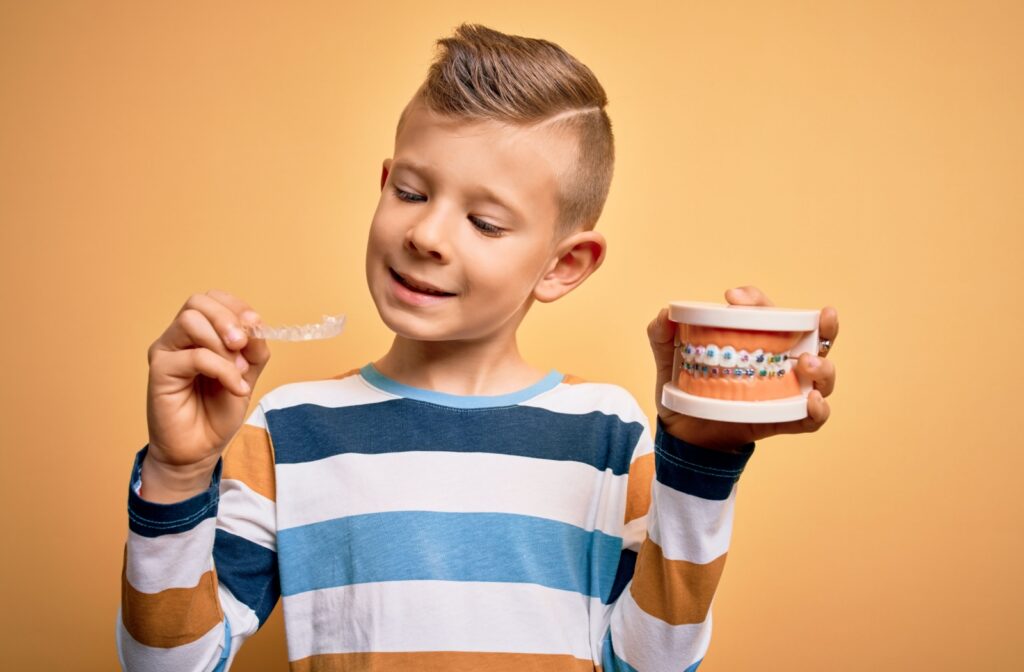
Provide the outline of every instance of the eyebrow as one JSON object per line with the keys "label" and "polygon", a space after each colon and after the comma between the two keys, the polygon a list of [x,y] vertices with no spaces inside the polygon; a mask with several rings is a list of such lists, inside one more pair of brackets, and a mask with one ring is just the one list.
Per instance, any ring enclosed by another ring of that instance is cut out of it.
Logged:
{"label": "eyebrow", "polygon": [[[522,212],[508,201],[502,198],[490,188],[482,184],[474,185],[473,191],[482,195],[489,201],[506,210],[520,220],[526,220]],[[436,176],[436,171],[432,168],[426,165],[416,163],[407,159],[393,160],[392,168],[392,172],[403,169],[418,173],[430,177]]]}

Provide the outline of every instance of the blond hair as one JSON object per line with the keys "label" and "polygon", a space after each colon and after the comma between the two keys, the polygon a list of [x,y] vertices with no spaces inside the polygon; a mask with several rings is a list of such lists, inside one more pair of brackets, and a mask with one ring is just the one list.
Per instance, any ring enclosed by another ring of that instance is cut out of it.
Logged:
{"label": "blond hair", "polygon": [[[564,234],[579,229],[592,229],[599,218],[608,194],[614,168],[614,144],[611,122],[604,109],[608,102],[605,91],[591,70],[556,44],[545,40],[505,34],[478,24],[463,23],[456,28],[453,36],[437,40],[438,53],[415,97],[436,113],[467,120],[491,120],[527,126],[548,125],[575,135],[578,142],[577,157],[563,177],[558,196],[559,220],[556,232]],[[404,110],[397,126],[400,131],[405,118]]]}

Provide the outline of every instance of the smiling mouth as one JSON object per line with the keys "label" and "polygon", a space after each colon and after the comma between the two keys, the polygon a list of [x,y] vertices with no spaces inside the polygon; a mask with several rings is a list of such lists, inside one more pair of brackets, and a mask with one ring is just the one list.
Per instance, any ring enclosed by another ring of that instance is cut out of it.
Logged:
{"label": "smiling mouth", "polygon": [[442,291],[431,286],[427,285],[418,284],[413,281],[406,278],[398,273],[392,268],[389,267],[389,271],[392,277],[400,284],[411,291],[422,294],[433,296],[448,297],[456,295],[453,293]]}

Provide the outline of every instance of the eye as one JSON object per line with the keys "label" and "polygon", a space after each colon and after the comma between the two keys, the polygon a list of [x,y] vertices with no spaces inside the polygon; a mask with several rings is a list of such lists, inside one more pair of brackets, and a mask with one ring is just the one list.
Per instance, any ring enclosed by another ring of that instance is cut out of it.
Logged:
{"label": "eye", "polygon": [[[413,193],[405,191],[395,186],[394,191],[399,200],[410,202],[421,202],[425,201],[425,198]],[[416,200],[421,199],[423,200]]]}
{"label": "eye", "polygon": [[470,220],[476,228],[486,235],[496,237],[503,235],[504,229],[495,226],[483,220],[470,216]]}

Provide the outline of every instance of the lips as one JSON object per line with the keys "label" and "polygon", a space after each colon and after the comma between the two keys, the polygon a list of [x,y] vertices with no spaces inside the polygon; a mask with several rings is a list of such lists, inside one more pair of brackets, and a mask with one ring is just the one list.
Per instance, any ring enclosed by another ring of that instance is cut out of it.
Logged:
{"label": "lips", "polygon": [[410,275],[404,275],[400,274],[393,269],[389,267],[389,271],[394,279],[399,283],[411,291],[426,295],[443,297],[448,296],[454,296],[455,294],[444,290],[436,286],[414,277]]}

